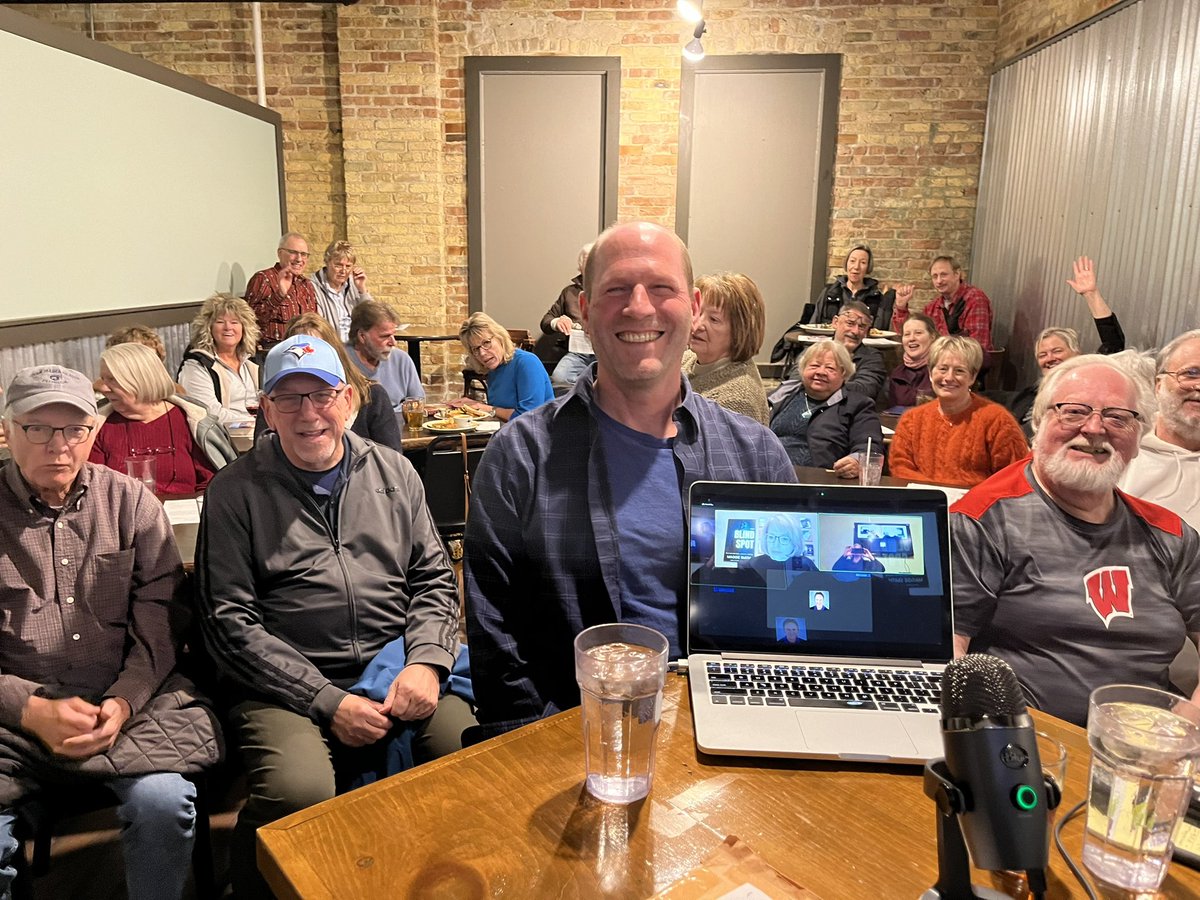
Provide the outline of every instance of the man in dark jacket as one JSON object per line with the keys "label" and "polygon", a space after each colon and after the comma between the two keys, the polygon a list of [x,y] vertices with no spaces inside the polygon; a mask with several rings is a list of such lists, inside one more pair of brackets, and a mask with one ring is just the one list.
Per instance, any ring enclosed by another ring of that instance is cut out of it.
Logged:
{"label": "man in dark jacket", "polygon": [[[590,346],[583,332],[583,321],[579,297],[583,288],[583,273],[588,253],[592,246],[590,242],[581,248],[578,258],[578,273],[562,291],[543,317],[540,324],[543,335],[538,341],[535,350],[544,363],[552,365],[551,380],[557,396],[563,394],[572,386],[577,378],[595,360],[595,354],[586,351]],[[570,350],[572,342],[582,349]]]}
{"label": "man in dark jacket", "polygon": [[[204,632],[233,703],[229,717],[248,773],[249,798],[238,819],[230,860],[237,897],[271,896],[255,865],[255,830],[259,826],[323,800],[374,774],[385,772],[392,741],[402,729],[412,738],[414,756],[422,762],[460,747],[462,730],[475,722],[462,698],[439,695],[456,656],[459,599],[456,581],[428,512],[422,483],[410,464],[394,450],[370,443],[346,430],[352,392],[335,349],[318,339],[298,335],[275,346],[265,359],[262,410],[274,431],[214,479],[207,493],[196,554]],[[373,700],[349,691],[376,655],[402,639],[404,658],[384,697]]]}
{"label": "man in dark jacket", "polygon": [[184,572],[163,506],[141,483],[87,460],[99,425],[91,382],[81,373],[53,364],[20,370],[8,388],[5,418],[12,459],[0,472],[0,605],[5,611],[0,636],[0,892],[5,897],[15,873],[12,867],[14,804],[48,785],[104,784],[119,802],[129,896],[179,898],[184,888],[194,836],[196,787],[181,775],[217,763],[220,751],[214,716],[193,697],[190,682],[173,672],[187,614],[183,599]]}
{"label": "man in dark jacket", "polygon": [[843,344],[850,353],[855,366],[855,374],[844,383],[847,391],[861,393],[873,400],[879,395],[886,380],[886,367],[879,351],[862,343],[872,328],[870,314],[866,306],[856,300],[844,303],[833,320],[835,331],[833,339]]}

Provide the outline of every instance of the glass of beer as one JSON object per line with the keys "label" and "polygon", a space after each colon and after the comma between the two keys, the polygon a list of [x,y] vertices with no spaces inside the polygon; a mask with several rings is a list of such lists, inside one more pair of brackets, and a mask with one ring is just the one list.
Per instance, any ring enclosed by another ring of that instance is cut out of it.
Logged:
{"label": "glass of beer", "polygon": [[403,401],[402,406],[402,410],[406,427],[412,429],[419,429],[423,424],[425,416],[425,407],[424,400],[417,398],[408,398]]}

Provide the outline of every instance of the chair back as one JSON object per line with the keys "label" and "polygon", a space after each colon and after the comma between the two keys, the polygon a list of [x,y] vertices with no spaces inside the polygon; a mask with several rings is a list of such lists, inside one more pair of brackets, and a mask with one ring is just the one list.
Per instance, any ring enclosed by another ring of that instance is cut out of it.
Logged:
{"label": "chair back", "polygon": [[470,483],[486,448],[486,441],[461,435],[439,435],[427,446],[425,466],[422,476],[427,502],[439,533],[445,538],[461,535],[464,531],[469,500]]}

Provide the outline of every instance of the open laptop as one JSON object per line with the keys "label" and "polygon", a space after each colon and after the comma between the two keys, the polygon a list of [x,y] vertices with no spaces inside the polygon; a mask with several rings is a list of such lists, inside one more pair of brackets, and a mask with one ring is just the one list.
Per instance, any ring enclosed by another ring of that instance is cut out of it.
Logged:
{"label": "open laptop", "polygon": [[690,490],[688,669],[697,744],[704,753],[918,763],[943,755],[939,712],[941,671],[954,655],[947,499],[941,490],[754,483],[695,482]]}

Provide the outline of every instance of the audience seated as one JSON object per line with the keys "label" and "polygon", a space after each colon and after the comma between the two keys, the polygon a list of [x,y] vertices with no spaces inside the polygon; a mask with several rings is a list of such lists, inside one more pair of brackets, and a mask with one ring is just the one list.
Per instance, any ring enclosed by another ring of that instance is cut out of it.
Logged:
{"label": "audience seated", "polygon": [[89,455],[89,462],[105,465],[122,473],[126,473],[126,459],[148,455],[156,460],[156,493],[167,496],[192,494],[205,489],[215,470],[236,458],[236,453],[226,433],[215,417],[199,406],[175,394],[173,381],[162,363],[150,348],[138,343],[126,343],[105,349],[100,358],[101,392],[107,402],[99,408],[100,427]]}
{"label": "audience seated", "polygon": [[255,273],[249,281],[244,298],[254,311],[259,325],[259,349],[265,351],[284,337],[287,322],[301,313],[318,311],[315,288],[303,273],[309,258],[308,243],[303,236],[295,232],[288,232],[282,236],[277,250],[278,262],[270,268]]}
{"label": "audience seated", "polygon": [[[1074,278],[1066,281],[1087,303],[1101,342],[1097,353],[1108,355],[1123,351],[1125,344],[1124,333],[1115,315],[1098,290],[1095,268],[1092,260],[1084,255],[1073,262]],[[1048,327],[1040,333],[1034,345],[1036,358],[1040,371],[1039,380],[1060,363],[1081,353],[1079,334],[1073,328]],[[1031,411],[1039,385],[1035,383],[1005,398],[1004,404],[1022,426],[1027,437],[1032,437]]]}
{"label": "audience seated", "polygon": [[[938,296],[926,305],[923,312],[932,319],[940,335],[961,335],[974,338],[986,352],[993,349],[991,336],[993,320],[990,300],[982,290],[965,282],[960,265],[953,256],[939,256],[934,259],[930,268],[931,281]],[[913,285],[902,285],[896,289],[895,307],[892,319],[892,331],[901,331],[908,314],[914,291]]]}
{"label": "audience seated", "polygon": [[323,267],[314,276],[313,281],[319,314],[334,328],[341,342],[348,341],[352,310],[360,302],[373,299],[366,287],[367,276],[364,270],[356,264],[356,253],[349,241],[339,240],[331,243],[325,251]]}
{"label": "audience seated", "polygon": [[761,347],[765,326],[765,309],[757,285],[745,274],[719,273],[698,278],[695,284],[701,295],[701,310],[693,327],[689,350],[683,356],[682,368],[693,390],[723,407],[766,424],[769,416],[765,389],[753,358]]}
{"label": "audience seated", "polygon": [[140,343],[148,346],[155,351],[161,361],[166,362],[166,349],[161,337],[155,329],[139,324],[135,324],[116,329],[111,333],[106,342],[106,348],[125,343]]}
{"label": "audience seated", "polygon": [[862,393],[851,393],[844,385],[855,372],[855,366],[845,346],[835,340],[812,343],[798,361],[799,378],[787,381],[772,395],[770,427],[780,438],[794,465],[831,468],[842,478],[858,478],[859,462],[854,454],[865,451],[869,439],[873,447],[883,451],[883,435],[873,399]]}
{"label": "audience seated", "polygon": [[1009,413],[1000,405],[973,394],[971,389],[983,360],[983,349],[971,337],[942,337],[933,342],[929,355],[931,382],[936,401],[909,410],[901,416],[892,441],[890,453],[890,470],[895,477],[954,486],[973,486],[1028,454],[1028,446],[1019,426]]}
{"label": "audience seated", "polygon": [[178,898],[183,895],[195,833],[195,786],[180,773],[195,772],[220,761],[216,718],[189,681],[175,670],[191,605],[178,552],[164,509],[140,483],[87,462],[98,423],[95,397],[87,376],[52,364],[18,371],[6,395],[12,458],[0,471],[0,541],[4,548],[0,594],[5,612],[0,631],[2,681],[0,741],[4,762],[0,782],[0,895],[8,898],[13,876],[15,806],[44,787],[108,786],[117,799],[125,859],[125,878],[130,897]]}
{"label": "audience seated", "polygon": [[[869,277],[873,270],[873,253],[868,246],[861,244],[852,248],[844,263],[845,273],[829,283],[813,303],[807,305],[801,319],[787,330],[792,331],[804,324],[830,324],[846,302],[853,301],[861,302],[867,308],[872,327],[882,330],[890,328],[896,291],[889,288],[885,290],[876,279]],[[793,347],[782,335],[772,350],[771,362],[790,361],[789,356],[794,358]]]}
{"label": "audience seated", "polygon": [[487,375],[488,404],[465,397],[450,402],[453,407],[469,406],[492,413],[500,420],[506,422],[552,399],[554,395],[549,378],[539,360],[532,353],[515,347],[507,330],[485,313],[474,313],[463,322],[459,333],[460,341],[468,353],[470,368]]}
{"label": "audience seated", "polygon": [[177,377],[191,401],[203,406],[225,426],[253,421],[258,401],[258,366],[250,360],[258,342],[258,327],[253,312],[245,301],[230,294],[218,294],[206,300],[192,323],[189,348],[184,354]]}
{"label": "audience seated", "polygon": [[404,350],[397,350],[395,338],[399,317],[389,305],[371,300],[363,300],[354,307],[349,326],[349,339],[345,346],[348,358],[365,377],[382,385],[389,397],[394,414],[401,415],[403,401],[408,398],[425,399],[425,391],[413,361]]}
{"label": "audience seated", "polygon": [[[332,345],[300,334],[282,341],[264,362],[263,412],[274,431],[213,480],[204,503],[197,548],[198,599],[204,636],[232,705],[229,721],[247,773],[249,797],[239,815],[231,850],[233,889],[240,899],[272,896],[255,865],[255,830],[262,825],[331,797],[369,775],[387,775],[395,741],[406,741],[419,762],[459,749],[462,730],[474,724],[468,705],[457,695],[438,696],[457,657],[458,585],[426,506],[423,485],[410,464],[392,450],[344,432],[355,392]],[[375,657],[385,652],[403,661],[384,696],[372,700],[351,691]]]}
{"label": "audience seated", "polygon": [[582,332],[583,324],[579,300],[583,282],[583,272],[587,255],[592,246],[589,242],[581,248],[577,259],[578,273],[562,291],[539,323],[544,336],[538,340],[534,353],[545,363],[551,363],[551,384],[557,394],[563,393],[570,388],[578,377],[595,359],[595,354],[570,351],[569,344],[573,332]]}
{"label": "audience seated", "polygon": [[1192,330],[1177,337],[1166,345],[1159,354],[1155,387],[1158,409],[1152,428],[1147,428],[1141,439],[1139,453],[1126,470],[1118,485],[1129,494],[1158,503],[1178,514],[1194,528],[1200,529],[1200,330]]}
{"label": "audience seated", "polygon": [[1154,401],[1151,387],[1110,357],[1087,354],[1062,363],[1045,378],[1035,403],[1033,458],[1015,463],[973,489],[952,507],[956,655],[979,651],[1000,656],[1013,667],[1031,705],[1081,726],[1086,722],[1090,691],[1113,682],[1168,688],[1168,668],[1188,635],[1200,632],[1200,536],[1174,513],[1114,489],[1137,449],[1140,433],[1151,420]]}
{"label": "audience seated", "polygon": [[938,336],[935,323],[922,313],[910,313],[906,319],[901,334],[903,353],[902,362],[889,374],[886,403],[888,407],[914,407],[933,398],[929,367],[929,353],[933,343]]}
{"label": "audience seated", "polygon": [[873,403],[880,394],[886,379],[886,370],[882,355],[877,349],[863,344],[871,328],[869,312],[865,306],[857,301],[849,301],[842,306],[832,323],[835,330],[833,340],[845,346],[851,355],[855,370],[853,376],[847,380],[845,387],[847,391],[866,395]]}
{"label": "audience seated", "polygon": [[[696,479],[795,482],[795,473],[777,439],[764,426],[723,409],[693,392],[680,372],[681,359],[700,305],[686,248],[675,234],[657,225],[635,222],[614,226],[599,236],[586,262],[582,307],[597,357],[595,368],[583,374],[564,398],[524,414],[493,437],[473,480],[472,504],[465,535],[465,588],[472,675],[484,734],[494,735],[579,704],[572,651],[573,638],[586,627],[619,620],[653,626],[668,637],[673,659],[684,645],[686,593],[684,493]],[[650,332],[654,340],[627,340]]]}

